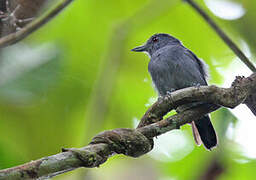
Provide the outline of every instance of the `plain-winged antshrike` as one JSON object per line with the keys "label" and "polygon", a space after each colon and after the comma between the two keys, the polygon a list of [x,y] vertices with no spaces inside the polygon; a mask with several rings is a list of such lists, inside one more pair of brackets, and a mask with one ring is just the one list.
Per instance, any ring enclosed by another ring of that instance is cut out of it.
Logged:
{"label": "plain-winged antshrike", "polygon": [[[159,94],[159,96],[163,96],[167,94],[172,91],[188,87],[200,85],[207,85],[206,79],[207,75],[206,67],[203,61],[202,61],[192,52],[189,49],[185,48],[179,40],[167,34],[160,33],[162,34],[156,34],[149,38],[149,40],[143,45],[132,49],[132,51],[141,52],[147,52],[151,59],[148,65],[148,70],[152,78],[154,84]],[[210,149],[217,145],[217,139],[215,131],[211,123],[210,119],[208,114],[201,119],[191,123],[196,143],[200,145],[202,141],[204,145],[207,149]],[[195,103],[188,105],[184,105],[182,109],[185,107],[196,105]]]}

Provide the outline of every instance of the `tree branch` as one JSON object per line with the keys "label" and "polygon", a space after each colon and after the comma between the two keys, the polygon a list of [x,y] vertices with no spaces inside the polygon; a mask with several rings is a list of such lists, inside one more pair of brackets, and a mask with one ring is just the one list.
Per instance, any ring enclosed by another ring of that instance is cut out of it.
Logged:
{"label": "tree branch", "polygon": [[[196,87],[191,87],[175,91],[171,93],[171,97],[167,96],[164,98],[160,98],[156,103],[151,106],[142,118],[138,127],[139,128],[161,120],[163,116],[169,112],[170,110],[174,109],[179,106],[186,103],[198,101],[210,103],[227,107],[232,108],[236,107],[239,103],[247,103],[251,96],[255,94],[256,88],[255,80],[256,80],[256,72],[247,78],[241,77],[236,77],[236,80],[232,83],[232,87],[228,88],[220,88],[214,85],[208,86],[201,86],[200,88]],[[251,86],[253,84],[255,87]]]}
{"label": "tree branch", "polygon": [[[111,155],[118,154],[122,154],[133,157],[138,157],[147,153],[153,148],[153,143],[152,138],[171,130],[176,129],[185,124],[199,119],[206,114],[216,110],[221,106],[233,108],[242,103],[246,103],[250,101],[256,90],[256,72],[247,78],[237,78],[230,88],[221,88],[214,86],[191,87],[173,92],[172,94],[159,99],[145,114],[142,118],[140,123],[137,129],[117,129],[103,132],[94,137],[91,143],[87,146],[80,148],[63,149],[63,152],[52,156],[50,156],[15,167],[7,169],[0,170],[0,179],[33,179],[38,178],[43,179],[55,176],[62,173],[73,170],[80,167],[86,167],[90,168],[97,167],[106,161]],[[0,39],[0,48],[14,43],[24,38],[47,22],[71,2],[73,0],[65,0],[47,14],[29,24],[24,28],[16,33],[11,34],[5,37]],[[186,0],[191,6],[195,8],[212,27],[235,53],[252,71],[256,71],[255,67],[243,53],[213,21],[209,17],[201,8],[191,0]],[[180,105],[197,101],[211,103],[207,106],[198,106],[172,116],[166,119],[162,120],[163,116],[171,110]],[[256,107],[252,106],[249,109],[255,110]]]}
{"label": "tree branch", "polygon": [[203,18],[215,31],[219,36],[227,45],[240,59],[246,66],[254,72],[256,72],[256,69],[254,65],[246,56],[239,48],[226,34],[207,14],[204,10],[197,5],[193,0],[183,0],[185,1],[193,7]]}
{"label": "tree branch", "polygon": [[[131,16],[123,21],[115,25],[113,32],[110,37],[110,44],[106,46],[109,47],[106,54],[103,59],[103,62],[100,67],[101,71],[92,91],[93,93],[86,108],[87,110],[86,115],[86,119],[93,119],[89,124],[87,123],[88,128],[90,129],[90,123],[93,123],[94,130],[86,131],[86,136],[89,137],[95,134],[98,130],[102,128],[105,115],[108,110],[107,105],[111,98],[116,81],[124,56],[125,48],[125,44],[132,32],[138,30],[142,26],[143,26],[154,19],[169,11],[171,7],[173,7],[175,3],[172,1],[164,0],[159,4],[158,0],[154,0],[140,9]],[[150,12],[151,16],[145,16],[145,14],[149,14]],[[104,96],[99,96],[99,94],[104,94]],[[154,9],[154,12],[151,10]]]}
{"label": "tree branch", "polygon": [[[108,159],[111,155],[118,154],[122,154],[133,157],[138,157],[147,153],[153,148],[153,143],[152,138],[171,130],[176,129],[185,124],[199,119],[206,114],[216,110],[220,107],[220,105],[232,108],[244,102],[256,88],[256,72],[247,78],[242,78],[238,77],[234,82],[230,88],[221,88],[214,86],[191,87],[173,92],[171,95],[159,99],[145,114],[142,119],[149,125],[135,129],[117,129],[109,131],[105,131],[95,136],[90,144],[82,148],[63,149],[64,152],[51,156],[46,157],[23,165],[7,169],[0,170],[0,179],[31,179],[36,178],[45,179],[81,167],[86,167],[90,168],[97,167]],[[163,120],[156,122],[158,120],[169,111],[179,105],[186,103],[196,102],[194,101],[202,101],[210,103],[207,108],[205,105],[196,107],[177,114]]]}
{"label": "tree branch", "polygon": [[0,48],[2,48],[15,43],[23,39],[38,29],[53,18],[54,17],[69,4],[74,0],[64,0],[58,4],[51,10],[47,13],[37,18],[20,30],[16,32],[10,34],[1,38],[0,39]]}

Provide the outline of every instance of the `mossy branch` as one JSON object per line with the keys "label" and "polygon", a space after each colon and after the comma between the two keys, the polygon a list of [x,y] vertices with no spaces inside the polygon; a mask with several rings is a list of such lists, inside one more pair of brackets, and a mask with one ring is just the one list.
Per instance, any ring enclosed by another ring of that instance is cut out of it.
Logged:
{"label": "mossy branch", "polygon": [[[147,153],[153,148],[153,142],[152,138],[177,128],[183,125],[199,119],[206,114],[216,110],[221,106],[233,108],[242,103],[246,103],[251,94],[255,92],[256,88],[256,72],[249,77],[237,77],[230,88],[222,88],[215,86],[210,86],[192,87],[176,91],[169,95],[159,99],[156,103],[152,105],[142,118],[139,128],[135,129],[121,128],[103,132],[95,136],[89,145],[82,148],[63,149],[63,152],[52,156],[50,156],[15,167],[7,169],[0,170],[0,180],[5,179],[21,180],[26,179],[33,179],[38,178],[43,179],[51,177],[82,167],[92,168],[100,166],[103,163],[111,156],[115,154],[122,154],[133,157],[138,157]],[[161,120],[164,115],[179,105],[193,102],[200,101],[211,103],[207,106],[199,106],[185,111]]]}

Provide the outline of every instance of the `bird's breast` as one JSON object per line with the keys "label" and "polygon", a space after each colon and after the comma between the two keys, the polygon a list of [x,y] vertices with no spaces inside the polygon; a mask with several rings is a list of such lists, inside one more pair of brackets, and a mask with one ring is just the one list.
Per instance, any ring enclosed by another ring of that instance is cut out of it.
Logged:
{"label": "bird's breast", "polygon": [[155,87],[160,95],[164,95],[168,92],[166,91],[170,91],[170,92],[177,88],[175,84],[175,78],[174,65],[172,65],[161,59],[153,59],[155,60],[151,60],[148,65],[148,70],[150,74]]}

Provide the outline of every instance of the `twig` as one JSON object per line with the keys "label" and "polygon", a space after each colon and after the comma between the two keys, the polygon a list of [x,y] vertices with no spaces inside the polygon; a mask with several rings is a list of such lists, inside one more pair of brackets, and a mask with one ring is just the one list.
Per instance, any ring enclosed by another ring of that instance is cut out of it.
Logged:
{"label": "twig", "polygon": [[[105,131],[95,136],[90,144],[85,147],[77,149],[64,149],[64,152],[27,163],[23,165],[7,169],[0,170],[0,180],[5,179],[33,179],[37,178],[42,179],[49,178],[80,167],[86,167],[90,168],[97,167],[108,159],[109,156],[116,154],[116,153],[134,157],[138,157],[150,151],[153,147],[152,138],[171,130],[176,129],[185,124],[199,119],[206,114],[216,110],[220,107],[217,105],[210,105],[207,107],[204,105],[183,112],[170,117],[164,120],[136,129],[117,129],[110,131]],[[198,101],[202,101],[222,105],[229,107],[234,107],[244,102],[247,97],[256,90],[256,73],[247,78],[243,78],[236,82],[229,88],[220,88],[213,86],[192,87],[177,91],[157,101],[144,116],[145,119],[151,119],[152,114],[157,119],[177,105]],[[191,101],[189,97],[193,97]]]}
{"label": "twig", "polygon": [[246,64],[246,66],[254,72],[256,72],[256,69],[254,65],[246,56],[239,48],[226,34],[207,14],[204,10],[197,5],[193,0],[183,0],[185,1],[191,5],[205,20],[215,31],[220,37],[235,54],[239,57],[242,62]]}
{"label": "twig", "polygon": [[23,39],[39,28],[50,20],[54,17],[69,4],[74,0],[64,0],[58,4],[49,12],[37,18],[20,30],[14,33],[8,34],[10,35],[5,36],[0,39],[0,48],[2,48],[15,43]]}

